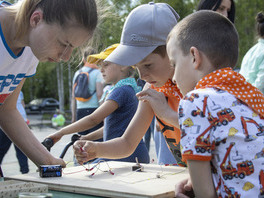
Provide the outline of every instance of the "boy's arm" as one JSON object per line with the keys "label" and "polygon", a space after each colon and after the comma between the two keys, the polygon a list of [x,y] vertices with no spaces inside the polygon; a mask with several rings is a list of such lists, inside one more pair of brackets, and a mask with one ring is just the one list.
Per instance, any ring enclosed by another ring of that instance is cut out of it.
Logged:
{"label": "boy's arm", "polygon": [[80,140],[88,140],[92,141],[97,140],[103,138],[103,131],[104,127],[101,127],[101,128],[94,131],[86,135],[81,136]]}
{"label": "boy's arm", "polygon": [[63,135],[65,135],[80,132],[87,130],[97,125],[103,121],[104,119],[118,108],[118,103],[112,100],[107,100],[98,108],[91,114],[87,116],[86,116],[79,120],[61,129],[57,132],[48,136],[48,137],[45,138],[51,138],[53,141],[55,143],[60,140]]}
{"label": "boy's arm", "polygon": [[66,165],[62,159],[54,158],[40,142],[36,138],[30,130],[23,118],[17,109],[16,105],[19,93],[24,83],[25,79],[23,79],[15,90],[5,101],[0,107],[0,125],[3,130],[14,143],[37,165],[46,165],[59,164],[64,167]]}
{"label": "boy's arm", "polygon": [[151,89],[149,84],[147,82],[143,90],[137,94],[137,96],[140,101],[147,102],[150,104],[157,117],[162,120],[178,128],[179,128],[178,115],[178,113],[172,109],[171,108],[168,104],[168,103],[164,94],[153,89]]}
{"label": "boy's arm", "polygon": [[135,114],[126,130],[122,136],[105,142],[77,141],[74,145],[74,150],[77,160],[81,164],[94,158],[100,158],[98,157],[113,159],[117,159],[126,157],[132,154],[136,148],[149,127],[154,115],[153,111],[151,107],[148,103],[139,102],[139,105]]}
{"label": "boy's arm", "polygon": [[195,195],[196,198],[215,198],[217,197],[215,187],[212,179],[212,175],[210,161],[204,161],[188,160],[187,162],[190,176],[191,178],[192,185]]}

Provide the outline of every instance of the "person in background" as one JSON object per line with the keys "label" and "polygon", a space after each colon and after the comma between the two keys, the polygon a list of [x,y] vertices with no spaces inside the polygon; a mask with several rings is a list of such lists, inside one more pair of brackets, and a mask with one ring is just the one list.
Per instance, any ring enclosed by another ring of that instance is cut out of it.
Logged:
{"label": "person in background", "polygon": [[175,197],[189,197],[185,194],[193,188],[196,198],[223,197],[259,197],[263,195],[263,187],[260,183],[264,180],[263,155],[264,129],[264,96],[257,88],[246,82],[244,77],[233,70],[237,62],[239,41],[238,33],[233,23],[221,14],[207,10],[202,10],[194,13],[181,20],[170,33],[167,40],[167,50],[171,64],[174,68],[173,81],[177,83],[183,95],[179,107],[179,123],[181,130],[182,161],[187,162],[190,178],[182,181],[175,186]]}
{"label": "person in background", "polygon": [[[74,92],[74,88],[73,87],[72,96],[72,123],[83,118],[84,117],[93,113],[99,106],[99,101],[103,93],[103,79],[100,71],[96,65],[97,64],[92,64],[86,61],[89,55],[95,54],[95,50],[93,48],[89,47],[84,51],[83,56],[83,64],[84,64],[81,69],[75,72],[73,79],[73,85],[75,82],[75,80],[77,76],[80,72],[89,72],[89,81],[88,83],[89,89],[92,94],[91,98],[87,101],[82,101],[76,100]],[[102,122],[90,129],[85,131],[79,132],[80,135],[85,135],[98,129],[102,127],[103,126],[103,122]]]}
{"label": "person in background", "polygon": [[[12,142],[4,132],[0,129],[0,164],[2,164],[4,156],[5,156],[9,149],[12,143]],[[25,174],[29,172],[28,158],[27,157],[16,145],[14,145],[16,153],[16,156],[18,160],[20,168],[20,172],[23,174]],[[17,102],[17,108],[20,113],[22,116],[25,122],[25,123],[29,124],[29,120],[27,119],[27,115],[26,115],[24,99],[23,93],[24,92],[20,91]]]}
{"label": "person in background", "polygon": [[197,11],[202,10],[210,10],[215,11],[225,16],[226,17],[233,23],[235,22],[235,5],[234,0],[200,0],[199,5],[198,3]]}
{"label": "person in background", "polygon": [[[109,62],[103,62],[107,56],[113,52],[119,44],[113,44],[99,54],[90,55],[88,58],[89,62],[93,63],[97,62],[105,82],[105,83],[113,85],[109,91],[105,95],[103,104],[93,113],[84,117],[82,119],[63,128],[57,132],[47,137],[52,139],[54,143],[58,142],[62,136],[74,133],[91,128],[104,120],[104,126],[97,130],[81,137],[80,139],[84,141],[88,140],[92,141],[97,140],[103,137],[104,142],[122,136],[127,127],[134,115],[137,109],[138,101],[135,94],[142,89],[137,84],[134,77],[135,71],[133,67],[124,67],[120,65]],[[149,163],[149,154],[144,142],[141,138],[141,140],[134,152],[130,155],[126,157],[121,157],[114,160],[118,161],[133,162]],[[113,160],[106,157],[107,158],[99,158],[93,161],[94,164],[103,160]]]}
{"label": "person in background", "polygon": [[43,165],[61,165],[65,167],[65,163],[62,159],[56,158],[40,143],[29,128],[20,114],[16,107],[17,99],[26,79],[34,75],[39,61],[44,62],[51,62],[68,61],[74,49],[82,46],[91,39],[98,23],[98,10],[95,0],[80,0],[76,1],[68,0],[22,0],[12,5],[3,4],[0,8],[0,77],[0,126],[6,134],[21,150],[26,155],[38,166]]}
{"label": "person in background", "polygon": [[240,71],[240,74],[244,76],[247,81],[259,89],[263,94],[264,92],[264,16],[262,12],[259,12],[256,17],[257,25],[257,33],[259,37],[258,42],[258,43],[253,46],[246,54],[243,58]]}

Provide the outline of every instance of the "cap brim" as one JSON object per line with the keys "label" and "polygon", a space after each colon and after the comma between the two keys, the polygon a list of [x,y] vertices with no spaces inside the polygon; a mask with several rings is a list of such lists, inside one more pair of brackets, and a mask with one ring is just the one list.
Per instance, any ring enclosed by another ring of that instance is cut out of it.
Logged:
{"label": "cap brim", "polygon": [[103,54],[94,54],[96,55],[91,55],[87,58],[87,62],[92,63],[90,64],[95,64],[100,60],[104,60],[107,56]]}
{"label": "cap brim", "polygon": [[145,58],[152,52],[157,48],[157,46],[141,47],[132,46],[124,45],[120,44],[105,60],[106,61],[112,62],[119,65],[126,66],[130,66],[135,65],[141,61]]}

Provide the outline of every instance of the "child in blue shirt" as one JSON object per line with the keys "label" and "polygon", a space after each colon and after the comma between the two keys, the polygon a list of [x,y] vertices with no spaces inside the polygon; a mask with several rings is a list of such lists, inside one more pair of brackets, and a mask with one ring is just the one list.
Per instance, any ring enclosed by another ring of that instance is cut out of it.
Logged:
{"label": "child in blue shirt", "polygon": [[[101,128],[93,132],[81,137],[81,140],[96,140],[102,138],[106,141],[122,136],[135,113],[137,109],[138,101],[136,95],[141,89],[137,84],[135,79],[133,78],[134,70],[132,67],[125,67],[109,62],[102,62],[118,45],[118,43],[107,48],[99,54],[91,55],[88,58],[88,62],[92,63],[96,62],[100,66],[100,70],[104,79],[105,83],[113,85],[111,89],[103,96],[105,101],[103,103],[96,111],[76,122],[63,128],[57,132],[49,136],[54,142],[59,141],[62,136],[67,134],[76,133],[91,128],[104,120],[104,127]],[[114,160],[118,161],[135,162],[137,157],[139,163],[149,163],[149,155],[145,143],[141,140],[135,151],[129,156]],[[109,160],[104,158],[98,158],[93,162],[97,162],[101,160]]]}

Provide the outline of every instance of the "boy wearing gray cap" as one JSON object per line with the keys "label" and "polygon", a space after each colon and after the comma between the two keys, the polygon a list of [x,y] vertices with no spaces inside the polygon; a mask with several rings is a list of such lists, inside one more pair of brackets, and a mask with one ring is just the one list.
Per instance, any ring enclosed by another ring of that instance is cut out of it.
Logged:
{"label": "boy wearing gray cap", "polygon": [[179,102],[182,96],[176,84],[171,81],[174,71],[170,64],[166,49],[166,40],[169,33],[176,24],[179,17],[172,7],[165,3],[150,3],[139,6],[131,11],[124,25],[122,34],[120,44],[105,60],[124,66],[135,65],[139,73],[141,79],[147,81],[143,91],[137,95],[140,102],[136,113],[122,137],[118,138],[102,143],[97,142],[81,141],[76,142],[74,146],[75,155],[80,164],[97,157],[101,157],[115,159],[131,155],[146,132],[152,120],[154,114],[159,122],[161,129],[170,149],[179,165],[186,165],[181,161],[180,144],[180,133],[178,123],[178,115],[177,110]]}

